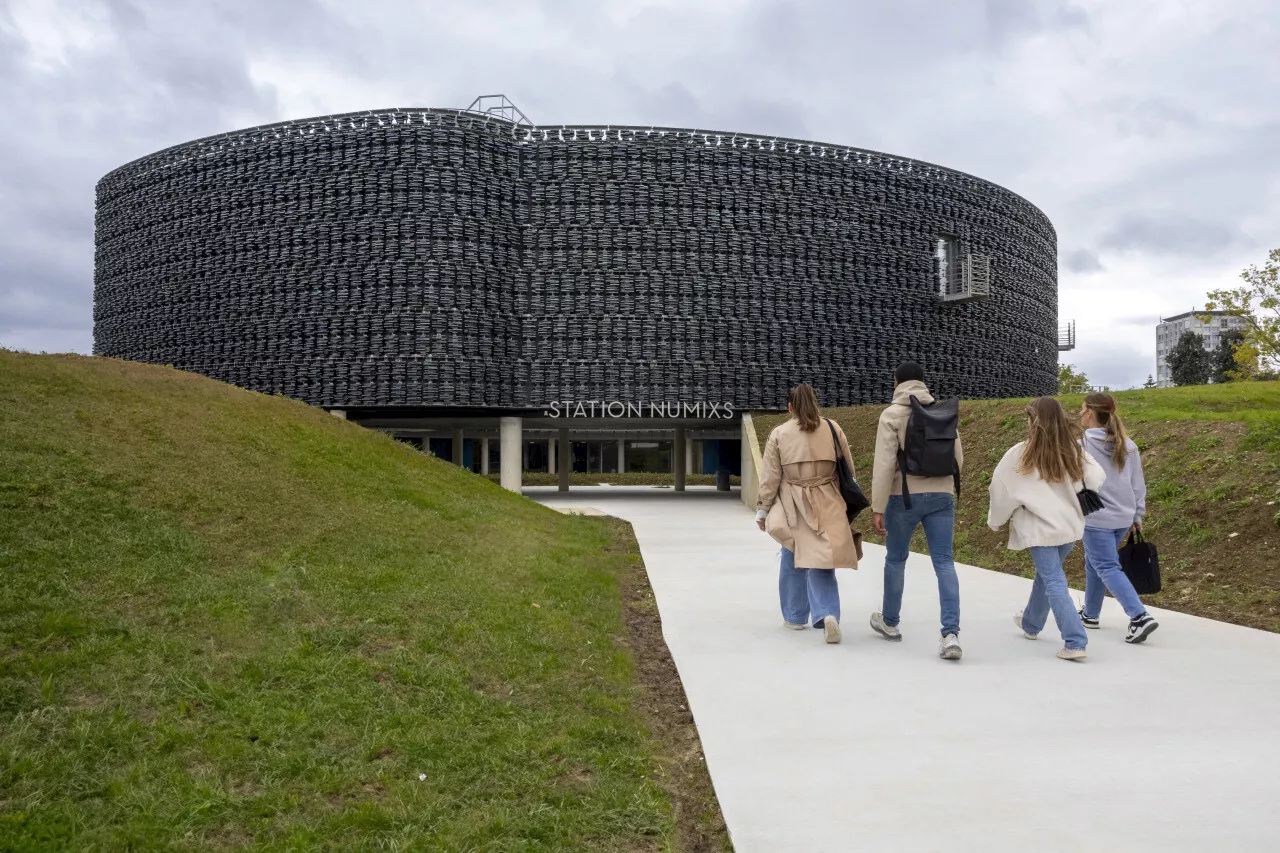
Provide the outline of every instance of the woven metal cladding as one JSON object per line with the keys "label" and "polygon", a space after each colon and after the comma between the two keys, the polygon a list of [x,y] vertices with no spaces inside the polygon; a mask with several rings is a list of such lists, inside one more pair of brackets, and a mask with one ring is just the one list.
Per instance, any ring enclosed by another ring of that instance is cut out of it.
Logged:
{"label": "woven metal cladding", "polygon": [[[893,367],[906,358],[924,363],[935,392],[975,398],[1040,395],[1056,390],[1057,332],[1056,234],[1046,216],[1022,198],[989,182],[932,165],[868,151],[792,140],[673,129],[517,126],[493,118],[446,110],[390,110],[290,122],[231,133],[169,148],[110,172],[96,187],[95,350],[98,354],[177,366],[252,389],[331,407],[392,406],[542,407],[554,400],[727,401],[740,408],[781,406],[791,383],[811,381],[827,406],[882,401],[890,392]],[[960,253],[990,256],[993,283],[986,302],[942,303],[933,251],[938,234],[953,235]]]}

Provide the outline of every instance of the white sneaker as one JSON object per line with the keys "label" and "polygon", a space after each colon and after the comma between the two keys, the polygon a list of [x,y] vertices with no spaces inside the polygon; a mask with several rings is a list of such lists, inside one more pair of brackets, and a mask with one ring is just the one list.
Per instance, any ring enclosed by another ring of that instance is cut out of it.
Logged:
{"label": "white sneaker", "polygon": [[959,660],[962,656],[962,650],[958,641],[958,637],[953,634],[948,634],[940,639],[939,648],[939,656],[945,660]]}
{"label": "white sneaker", "polygon": [[801,624],[791,623],[784,620],[783,626],[788,629],[792,630],[801,631],[806,630],[809,626],[806,624]]}
{"label": "white sneaker", "polygon": [[841,630],[838,621],[834,616],[829,615],[824,618],[823,623],[824,635],[826,643],[831,644],[837,644],[841,642],[842,638]]}
{"label": "white sneaker", "polygon": [[1131,620],[1125,640],[1126,643],[1137,644],[1144,642],[1151,633],[1159,627],[1158,623],[1149,614],[1144,612],[1140,617]]}
{"label": "white sneaker", "polygon": [[1026,639],[1033,640],[1038,639],[1038,634],[1034,634],[1027,632],[1023,626],[1023,611],[1019,611],[1015,614],[1014,619],[1015,623]]}
{"label": "white sneaker", "polygon": [[1084,660],[1087,656],[1086,651],[1082,649],[1073,649],[1063,648],[1056,653],[1057,658],[1069,661],[1079,661]]}
{"label": "white sneaker", "polygon": [[870,618],[870,627],[884,638],[891,641],[901,641],[902,636],[899,630],[896,626],[891,626],[884,622],[882,613],[878,612],[874,612]]}

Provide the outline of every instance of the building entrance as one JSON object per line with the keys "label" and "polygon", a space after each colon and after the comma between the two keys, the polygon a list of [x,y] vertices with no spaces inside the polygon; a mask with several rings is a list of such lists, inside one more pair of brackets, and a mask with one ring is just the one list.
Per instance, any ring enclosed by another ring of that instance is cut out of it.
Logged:
{"label": "building entrance", "polygon": [[681,491],[689,475],[710,475],[720,481],[742,474],[741,418],[591,418],[492,416],[388,412],[348,410],[339,414],[370,428],[379,429],[412,446],[488,477],[502,471],[504,487],[519,489],[524,472],[555,474],[563,490],[569,487],[572,474],[641,474],[670,475],[672,486]]}

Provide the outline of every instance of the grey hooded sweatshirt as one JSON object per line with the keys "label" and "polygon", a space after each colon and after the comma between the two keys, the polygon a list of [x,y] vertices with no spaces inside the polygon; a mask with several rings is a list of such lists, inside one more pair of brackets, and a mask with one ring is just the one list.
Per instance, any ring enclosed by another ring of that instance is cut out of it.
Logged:
{"label": "grey hooded sweatshirt", "polygon": [[1139,450],[1134,442],[1126,440],[1127,457],[1123,471],[1117,469],[1112,458],[1114,445],[1103,428],[1091,428],[1087,430],[1081,445],[1106,472],[1106,479],[1099,492],[1105,508],[1087,516],[1085,522],[1086,527],[1098,529],[1114,530],[1127,528],[1136,523],[1141,523],[1146,513],[1146,487]]}

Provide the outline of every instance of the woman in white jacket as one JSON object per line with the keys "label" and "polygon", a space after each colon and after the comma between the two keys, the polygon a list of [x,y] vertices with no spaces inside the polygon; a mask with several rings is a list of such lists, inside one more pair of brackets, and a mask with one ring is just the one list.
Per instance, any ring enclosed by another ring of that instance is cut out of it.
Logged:
{"label": "woman in white jacket", "polygon": [[1083,660],[1086,656],[1087,637],[1081,618],[1070,595],[1062,562],[1083,533],[1085,519],[1076,494],[1083,488],[1098,490],[1106,479],[1103,469],[1078,445],[1078,433],[1057,401],[1044,396],[1029,404],[1027,439],[1008,450],[991,476],[988,526],[995,531],[1010,523],[1009,549],[1029,550],[1036,572],[1028,605],[1014,619],[1026,638],[1034,640],[1045,626],[1050,608],[1065,643],[1056,655],[1063,660]]}

